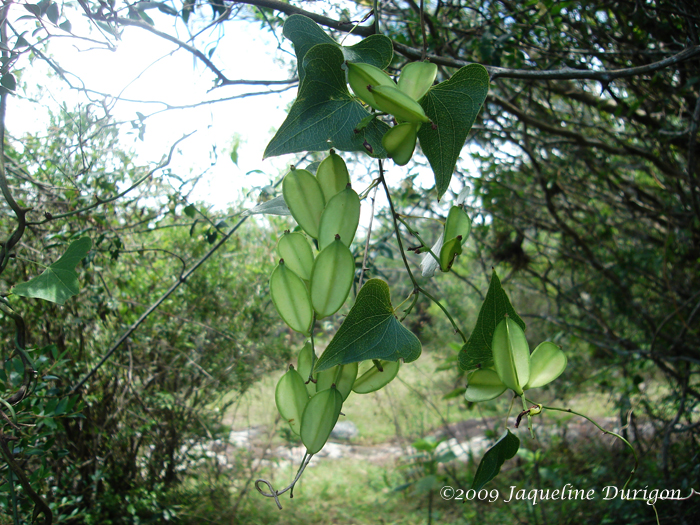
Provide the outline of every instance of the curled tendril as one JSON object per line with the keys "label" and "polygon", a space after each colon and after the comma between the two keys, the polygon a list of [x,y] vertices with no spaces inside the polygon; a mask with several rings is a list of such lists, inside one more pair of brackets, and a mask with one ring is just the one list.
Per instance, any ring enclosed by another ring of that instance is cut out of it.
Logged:
{"label": "curled tendril", "polygon": [[[274,498],[276,504],[278,509],[282,510],[282,506],[279,500],[278,496],[283,494],[288,491],[290,491],[290,498],[293,498],[293,490],[295,485],[300,478],[314,454],[305,453],[298,471],[294,479],[290,485],[281,490],[275,490],[271,483],[267,480],[262,478],[255,481],[255,487],[262,496]],[[260,486],[260,484],[266,484],[270,492],[266,493]]]}
{"label": "curled tendril", "polygon": [[[273,497],[279,509],[282,510],[281,502],[280,504],[279,500],[278,495],[283,493],[284,491],[277,492],[273,487],[271,483],[264,479],[259,479],[255,481],[255,487],[259,493],[266,497]],[[260,483],[266,484],[271,493],[265,493],[261,487],[260,488]]]}

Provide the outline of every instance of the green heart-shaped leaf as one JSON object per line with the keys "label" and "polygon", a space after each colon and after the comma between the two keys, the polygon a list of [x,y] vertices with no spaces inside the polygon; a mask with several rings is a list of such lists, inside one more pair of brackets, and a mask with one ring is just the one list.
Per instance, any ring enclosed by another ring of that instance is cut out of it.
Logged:
{"label": "green heart-shaped leaf", "polygon": [[46,268],[42,274],[26,282],[16,285],[12,290],[15,295],[31,298],[37,298],[63,305],[67,299],[79,293],[78,275],[75,271],[75,267],[87,254],[91,247],[91,241],[89,237],[83,237],[72,242],[64,254],[55,262]]}
{"label": "green heart-shaped leaf", "polygon": [[331,44],[339,48],[343,54],[345,60],[367,63],[383,69],[390,65],[393,55],[393,48],[391,40],[387,37],[382,35],[371,35],[353,46],[345,47],[339,45],[328,35],[311,19],[302,15],[292,15],[284,23],[283,32],[284,36],[293,42],[298,64],[298,69],[300,82],[304,80],[306,69],[304,59],[308,51],[317,44]]}
{"label": "green heart-shaped leaf", "polygon": [[514,457],[518,450],[520,442],[519,438],[507,430],[505,434],[501,437],[495,445],[488,450],[482,459],[477,469],[471,488],[477,492],[481,489],[500,472],[501,467],[505,461]]}
{"label": "green heart-shaped leaf", "polygon": [[479,313],[476,325],[468,341],[462,348],[459,355],[460,365],[461,370],[470,370],[482,367],[492,367],[494,362],[491,348],[494,331],[498,323],[503,319],[506,314],[525,331],[525,324],[515,311],[501,285],[497,275],[494,270],[486,297]]}
{"label": "green heart-shaped leaf", "polygon": [[334,366],[373,359],[380,359],[395,362],[402,358],[407,362],[414,361],[420,356],[422,349],[419,339],[396,319],[390,298],[390,292],[387,283],[379,279],[371,279],[365,283],[359,292],[353,307],[325,351],[317,361],[314,370],[318,372]]}
{"label": "green heart-shaped leaf", "polygon": [[452,175],[468,134],[488,93],[489,77],[487,70],[479,64],[471,64],[458,70],[450,79],[431,88],[420,102],[426,114],[435,125],[423,125],[418,134],[422,150],[428,159],[434,174],[439,200],[449,186]]}
{"label": "green heart-shaped leaf", "polygon": [[266,148],[264,158],[303,151],[324,151],[332,148],[343,151],[361,151],[378,158],[386,158],[386,152],[381,143],[382,137],[390,127],[377,119],[373,119],[366,127],[356,132],[356,126],[370,114],[348,92],[343,68],[344,56],[336,44],[322,43],[314,46],[306,52],[303,62],[307,73],[300,85],[297,99],[292,106],[284,122]]}

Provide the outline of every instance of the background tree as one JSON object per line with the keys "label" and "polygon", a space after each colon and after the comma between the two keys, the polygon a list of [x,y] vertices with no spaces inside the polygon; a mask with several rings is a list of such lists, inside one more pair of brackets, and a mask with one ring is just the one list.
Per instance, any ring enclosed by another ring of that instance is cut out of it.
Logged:
{"label": "background tree", "polygon": [[[89,37],[108,45],[129,25],[162,37],[194,56],[210,70],[218,88],[248,81],[228,77],[198,45],[203,41],[180,39],[173,27],[156,26],[148,13],[155,9],[186,21],[206,10],[213,11],[212,23],[224,29],[233,17],[247,18],[281,39],[281,24],[288,14],[305,14],[332,32],[369,35],[379,31],[393,39],[396,68],[407,61],[427,59],[441,66],[442,80],[470,61],[486,65],[491,77],[490,93],[468,150],[475,164],[459,163],[455,178],[473,189],[474,234],[471,271],[458,285],[482,291],[491,266],[498,267],[536,332],[561,331],[561,338],[575,353],[577,384],[610,391],[619,405],[621,421],[644,414],[656,432],[642,445],[651,463],[656,462],[666,484],[697,484],[697,423],[700,290],[700,196],[697,135],[700,122],[700,19],[691,1],[529,2],[380,2],[373,22],[355,24],[370,10],[364,4],[332,6],[324,13],[313,3],[298,7],[278,1],[105,4],[79,2],[94,31]],[[93,176],[95,168],[83,154],[89,149],[97,162],[105,148],[79,126],[64,133],[78,137],[72,146],[32,148],[29,138],[22,153],[7,148],[4,157],[11,183],[3,183],[5,199],[15,218],[4,226],[2,269],[12,263],[10,285],[30,275],[16,254],[31,232],[34,249],[53,261],[57,254],[43,251],[55,238],[65,243],[77,233],[88,232],[104,262],[127,267],[114,269],[115,295],[150,297],[153,303],[167,286],[157,274],[166,263],[148,250],[169,250],[188,262],[203,254],[207,240],[194,248],[187,237],[149,230],[150,241],[126,240],[122,224],[159,224],[179,215],[164,211],[183,202],[177,193],[152,210],[136,201],[95,202],[94,195],[111,194],[119,187],[114,166],[132,173],[127,185],[143,177],[124,154],[106,163],[107,176]],[[265,370],[265,360],[218,360],[202,353],[195,361],[204,371],[236,369],[241,376],[225,387],[200,372],[183,377],[182,363],[189,359],[176,348],[185,341],[199,351],[221,336],[208,327],[203,341],[200,330],[176,325],[170,328],[142,327],[140,348],[132,341],[115,354],[115,367],[125,367],[114,377],[101,377],[85,391],[101,408],[73,403],[105,436],[133,421],[112,416],[130,411],[150,389],[159,400],[138,409],[149,421],[147,438],[128,433],[109,467],[110,475],[128,485],[138,478],[148,490],[175,480],[176,450],[186,442],[197,390],[210,383],[215,392],[253,379],[255,370]],[[22,315],[31,333],[50,362],[63,363],[60,353],[74,341],[114,341],[121,330],[136,320],[134,310],[117,307],[101,272],[93,271],[88,278],[95,305],[90,314],[70,314],[81,321],[67,322],[65,310]],[[14,69],[27,55],[48,62],[63,80],[60,57],[50,57],[45,47],[61,31],[70,31],[71,10],[52,2],[18,5],[3,3],[3,108],[17,84]],[[227,310],[218,294],[202,296],[183,287],[180,306],[170,314],[212,326],[207,316]],[[411,186],[405,190],[413,213],[440,216],[434,194]],[[91,507],[95,463],[85,447],[85,472],[76,478],[86,489],[84,505]],[[146,478],[133,461],[149,445],[162,445]],[[36,32],[18,32],[8,13],[16,10],[35,18]],[[101,351],[74,357],[73,381],[85,373]],[[58,195],[49,188],[70,175],[79,191]],[[252,318],[270,313],[263,298],[234,308],[250,308]],[[62,151],[76,152],[60,170],[46,167]],[[213,270],[206,278],[195,275],[198,290],[217,286]],[[218,218],[194,235],[220,236]],[[660,394],[644,388],[661,377],[666,383]],[[23,205],[52,215],[27,219]],[[8,320],[4,338],[10,345],[17,327]],[[266,274],[252,276],[260,298]],[[143,196],[163,196],[165,189],[153,186]],[[22,207],[6,191],[26,193]],[[140,250],[142,260],[127,262],[132,250]],[[8,367],[22,368],[18,360],[7,357]],[[166,300],[157,315],[176,307]],[[115,484],[111,489],[120,494],[127,488]],[[385,253],[376,241],[373,253]],[[87,213],[72,212],[97,205]],[[202,302],[196,311],[185,307]],[[52,210],[65,210],[65,219]],[[444,290],[456,285],[440,282]],[[422,196],[410,201],[411,191]]]}

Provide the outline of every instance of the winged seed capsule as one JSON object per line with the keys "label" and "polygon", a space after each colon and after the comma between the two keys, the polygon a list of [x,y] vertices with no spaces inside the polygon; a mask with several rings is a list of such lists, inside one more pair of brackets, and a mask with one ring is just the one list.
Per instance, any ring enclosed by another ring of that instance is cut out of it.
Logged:
{"label": "winged seed capsule", "polygon": [[332,315],[342,307],[351,288],[355,273],[355,265],[353,256],[349,249],[342,241],[339,235],[335,235],[335,240],[321,251],[316,258],[313,268],[310,283],[310,291],[311,303],[319,319]]}
{"label": "winged seed capsule", "polygon": [[292,215],[302,229],[313,238],[318,238],[318,231],[321,215],[325,206],[325,200],[322,189],[316,177],[307,170],[299,169],[294,169],[285,176],[283,183],[283,193],[284,199]]}
{"label": "winged seed capsule", "polygon": [[287,325],[294,330],[308,336],[313,319],[313,311],[306,285],[294,272],[286,267],[284,260],[280,259],[279,264],[273,271],[270,277],[269,286],[271,297],[278,312]]}
{"label": "winged seed capsule", "polygon": [[282,377],[277,384],[275,392],[275,399],[278,410],[280,414],[290,425],[292,429],[296,434],[300,434],[301,428],[302,415],[309,399],[309,395],[301,375],[290,365],[288,370]]}
{"label": "winged seed capsule", "polygon": [[524,386],[528,384],[530,373],[530,357],[529,346],[522,328],[511,318],[506,317],[495,327],[492,343],[492,349],[495,369],[502,382],[518,394],[522,395]]}
{"label": "winged seed capsule", "polygon": [[308,454],[315,454],[321,450],[330,436],[340,414],[343,402],[343,397],[334,384],[331,388],[317,392],[307,403],[302,416],[300,435],[303,443],[307,450]]}

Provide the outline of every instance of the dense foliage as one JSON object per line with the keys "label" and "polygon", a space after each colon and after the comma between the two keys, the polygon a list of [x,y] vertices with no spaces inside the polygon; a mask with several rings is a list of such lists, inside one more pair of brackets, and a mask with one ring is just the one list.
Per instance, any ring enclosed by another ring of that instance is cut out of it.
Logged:
{"label": "dense foliage", "polygon": [[[473,62],[484,65],[491,79],[488,94],[448,191],[444,173],[435,173],[438,193],[411,183],[429,164],[417,155],[406,171],[393,167],[393,197],[404,223],[396,231],[432,240],[438,235],[419,216],[444,219],[447,210],[435,203],[438,196],[450,203],[461,186],[473,189],[467,204],[474,223],[470,240],[453,272],[418,282],[434,290],[468,336],[494,266],[520,315],[529,324],[532,341],[554,336],[570,355],[568,383],[557,391],[564,396],[586,389],[606,393],[616,402],[620,424],[641,455],[640,481],[686,490],[698,484],[698,364],[700,360],[700,144],[700,18],[692,1],[635,1],[427,2],[378,2],[373,22],[354,24],[370,9],[363,3],[338,4],[322,14],[315,3],[290,4],[276,1],[200,2],[80,3],[80,15],[69,6],[42,0],[39,4],[2,3],[2,116],[29,61],[49,61],[61,78],[60,57],[49,58],[51,39],[71,31],[70,18],[89,18],[98,41],[107,43],[129,25],[168,38],[207,66],[218,88],[237,83],[205,53],[201,33],[186,43],[149,13],[156,9],[182,24],[216,24],[225,32],[229,21],[243,18],[282,39],[282,24],[290,15],[304,13],[335,36],[349,32],[366,37],[379,32],[392,40],[394,57],[388,71],[399,71],[407,62],[427,59],[439,66],[438,82]],[[88,111],[58,115],[44,136],[4,137],[1,274],[2,278],[4,420],[0,437],[8,466],[3,469],[4,511],[17,507],[26,517],[50,504],[55,521],[123,523],[172,519],[179,511],[178,497],[200,486],[183,484],[182,467],[206,455],[199,444],[227,436],[221,417],[227,392],[242,392],[265,373],[290,360],[292,338],[277,320],[267,292],[275,234],[264,222],[247,221],[230,235],[239,217],[211,217],[205,206],[189,202],[183,178],[167,169],[167,159],[149,168],[139,167],[119,143],[119,125]],[[55,262],[73,240],[90,237],[92,250],[77,268],[82,292],[62,305],[10,295],[12,286],[37,275],[36,265]],[[544,469],[567,483],[565,472],[589,483],[604,483],[619,458],[606,465],[605,450],[571,451],[564,442],[521,471]],[[407,295],[416,284],[395,273],[401,254],[392,242],[393,217],[384,209],[368,248],[367,274],[391,280],[393,296]],[[404,325],[442,342],[460,343],[438,309],[421,297]],[[633,511],[621,504],[607,506],[603,517],[590,508],[575,511],[594,520],[625,521]],[[663,518],[680,522],[697,512],[696,500],[661,507]],[[228,489],[210,460],[201,487]],[[20,11],[34,23],[34,33],[13,31]],[[424,465],[429,475],[438,475],[434,456]],[[559,522],[571,519],[572,510],[562,505]],[[603,466],[589,474],[586,457]],[[102,368],[95,365],[113,348],[114,354]],[[30,356],[38,377],[28,372]],[[421,259],[409,253],[414,269]]]}

